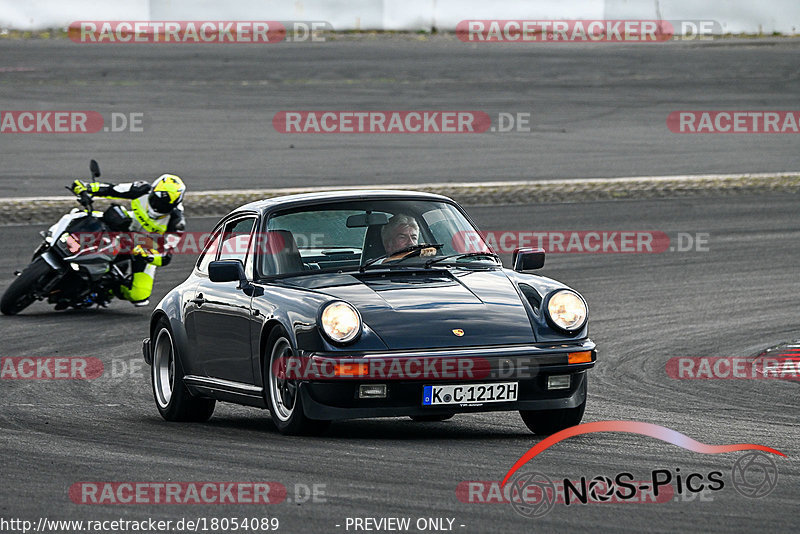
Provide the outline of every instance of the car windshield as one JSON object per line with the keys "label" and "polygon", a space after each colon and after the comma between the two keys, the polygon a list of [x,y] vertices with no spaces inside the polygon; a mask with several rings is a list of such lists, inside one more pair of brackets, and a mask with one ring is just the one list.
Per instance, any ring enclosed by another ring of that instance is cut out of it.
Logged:
{"label": "car windshield", "polygon": [[261,246],[253,248],[259,256],[259,272],[264,276],[314,272],[321,270],[350,270],[401,267],[451,267],[455,265],[475,267],[498,267],[500,263],[490,248],[458,208],[448,202],[414,199],[376,199],[319,204],[277,212],[270,217],[266,231],[260,238]]}

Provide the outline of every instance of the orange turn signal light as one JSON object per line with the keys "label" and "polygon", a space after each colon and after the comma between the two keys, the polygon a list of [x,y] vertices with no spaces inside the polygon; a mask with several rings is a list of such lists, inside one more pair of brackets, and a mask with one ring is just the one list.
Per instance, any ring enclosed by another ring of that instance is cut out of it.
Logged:
{"label": "orange turn signal light", "polygon": [[367,376],[369,373],[369,363],[341,362],[333,365],[333,375],[339,377],[348,377]]}
{"label": "orange turn signal light", "polygon": [[592,351],[582,351],[580,352],[568,353],[568,364],[585,363],[590,363],[592,360]]}

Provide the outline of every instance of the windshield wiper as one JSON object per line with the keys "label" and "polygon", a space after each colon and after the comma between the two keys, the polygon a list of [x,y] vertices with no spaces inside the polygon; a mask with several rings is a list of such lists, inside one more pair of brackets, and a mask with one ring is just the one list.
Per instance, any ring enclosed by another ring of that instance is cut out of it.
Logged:
{"label": "windshield wiper", "polygon": [[451,259],[458,259],[462,258],[482,256],[491,257],[499,262],[500,260],[499,256],[492,252],[471,252],[467,253],[455,254],[432,259],[425,262],[425,268],[429,268],[431,265]]}
{"label": "windshield wiper", "polygon": [[[438,250],[443,247],[443,244],[416,244],[418,245],[413,245],[394,252],[390,254],[385,254],[367,261],[359,268],[362,273],[366,268],[371,266],[380,261],[392,256],[406,252],[420,251],[426,248],[434,248]],[[417,255],[407,255],[394,261],[399,262],[410,257],[417,257]]]}

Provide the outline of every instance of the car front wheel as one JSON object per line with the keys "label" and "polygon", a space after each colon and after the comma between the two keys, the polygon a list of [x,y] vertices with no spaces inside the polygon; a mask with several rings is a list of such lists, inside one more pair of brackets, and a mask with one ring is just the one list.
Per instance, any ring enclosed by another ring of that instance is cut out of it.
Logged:
{"label": "car front wheel", "polygon": [[317,434],[323,432],[331,422],[311,419],[305,416],[299,391],[299,382],[287,372],[287,364],[294,356],[294,351],[286,333],[281,327],[276,327],[272,332],[269,339],[264,360],[263,373],[263,380],[266,398],[273,420],[279,432],[287,435],[310,434]]}

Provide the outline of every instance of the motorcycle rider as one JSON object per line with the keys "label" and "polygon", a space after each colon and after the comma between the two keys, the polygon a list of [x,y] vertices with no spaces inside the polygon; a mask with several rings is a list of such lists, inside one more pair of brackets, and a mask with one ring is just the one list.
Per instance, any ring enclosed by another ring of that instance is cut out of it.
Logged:
{"label": "motorcycle rider", "polygon": [[[129,231],[152,234],[179,233],[185,231],[185,221],[182,202],[186,187],[180,177],[172,174],[162,174],[152,184],[142,181],[136,181],[131,183],[113,184],[97,182],[85,183],[76,179],[69,187],[75,195],[80,195],[83,191],[93,197],[131,200],[130,210],[126,210],[131,217]],[[145,247],[138,244],[131,249],[133,277],[130,287],[121,286],[117,296],[129,301],[136,306],[147,306],[153,288],[156,266],[166,266],[171,260],[171,248],[162,253],[157,248]]]}

